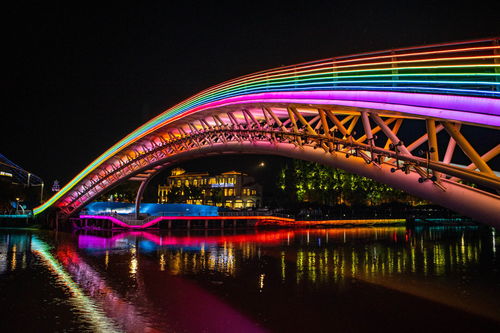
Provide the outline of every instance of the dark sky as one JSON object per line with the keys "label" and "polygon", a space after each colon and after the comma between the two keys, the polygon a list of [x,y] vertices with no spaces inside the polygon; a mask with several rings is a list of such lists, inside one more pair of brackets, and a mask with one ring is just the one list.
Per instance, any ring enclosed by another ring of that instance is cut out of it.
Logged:
{"label": "dark sky", "polygon": [[0,152],[26,169],[36,173],[50,183],[56,178],[65,183],[111,145],[161,111],[209,86],[237,76],[273,67],[358,52],[431,43],[500,36],[500,2],[475,1],[462,4],[457,1],[373,1],[368,5],[358,1],[332,1],[321,2],[305,1],[280,3],[245,1],[222,2],[212,1],[200,5],[201,1],[144,1],[134,7],[117,2],[110,6],[105,0],[95,7],[88,2],[68,2],[62,3],[12,1],[2,5],[0,12],[2,55],[2,90],[0,126],[1,134]]}

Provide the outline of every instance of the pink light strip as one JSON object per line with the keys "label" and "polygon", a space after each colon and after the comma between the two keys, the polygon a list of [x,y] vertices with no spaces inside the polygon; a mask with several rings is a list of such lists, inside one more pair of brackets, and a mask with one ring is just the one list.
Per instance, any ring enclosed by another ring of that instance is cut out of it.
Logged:
{"label": "pink light strip", "polygon": [[[161,246],[170,245],[193,246],[198,246],[202,244],[219,244],[227,242],[236,243],[250,242],[269,243],[275,243],[294,235],[295,231],[285,230],[258,232],[254,234],[231,235],[213,236],[163,236],[145,231],[128,231],[110,238],[106,238],[95,236],[79,235],[79,244],[81,243],[86,247],[88,242],[90,247],[105,248],[110,244],[114,244],[120,240],[130,236],[135,237],[142,237]],[[95,242],[94,238],[100,239],[100,242]]]}
{"label": "pink light strip", "polygon": [[146,227],[143,225],[131,225],[127,224],[116,218],[111,216],[90,215],[80,215],[80,218],[85,219],[87,219],[108,220],[119,226],[127,228],[137,229],[141,229]]}
{"label": "pink light strip", "polygon": [[[411,115],[418,115],[493,126],[500,126],[500,99],[463,96],[415,93],[367,91],[299,91],[297,92],[280,92],[260,93],[227,98],[222,100],[205,104],[191,110],[183,115],[183,116],[214,108],[231,105],[247,103],[292,103],[334,105],[369,108],[399,112]],[[176,116],[167,123],[177,120]]]}
{"label": "pink light strip", "polygon": [[112,216],[90,215],[80,215],[80,219],[89,219],[108,220],[120,226],[127,228],[137,229],[141,229],[149,227],[158,223],[163,220],[225,220],[229,219],[234,220],[250,219],[251,220],[272,221],[281,222],[279,221],[288,222],[292,222],[296,220],[289,218],[283,218],[271,216],[162,216],[152,220],[142,225],[130,225]]}

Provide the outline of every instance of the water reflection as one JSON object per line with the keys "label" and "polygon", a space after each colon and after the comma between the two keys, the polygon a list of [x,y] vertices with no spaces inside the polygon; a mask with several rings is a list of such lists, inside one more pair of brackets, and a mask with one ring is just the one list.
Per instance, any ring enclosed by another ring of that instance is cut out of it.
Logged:
{"label": "water reflection", "polygon": [[29,259],[29,254],[31,250],[31,238],[26,236],[22,234],[17,234],[0,234],[0,275],[6,271],[13,271],[17,269],[25,269]]}
{"label": "water reflection", "polygon": [[[114,324],[104,313],[97,303],[85,294],[79,284],[75,283],[74,279],[70,275],[53,256],[50,252],[48,245],[36,237],[30,237],[33,253],[40,258],[45,265],[56,277],[59,283],[65,287],[69,292],[69,296],[75,310],[80,316],[84,317],[86,322],[93,332],[117,332],[117,328]],[[59,259],[68,266],[70,260],[79,264],[85,264],[80,262],[76,255],[70,255],[69,259],[59,254],[66,249],[58,249]]]}
{"label": "water reflection", "polygon": [[[163,235],[144,232],[121,233],[108,238],[94,235],[78,235],[79,248],[89,250],[106,249],[105,262],[107,267],[109,260],[109,250],[128,249],[130,253],[130,275],[137,274],[137,250],[152,257],[157,257],[159,267],[162,272],[166,270],[173,274],[195,274],[208,270],[235,277],[239,260],[243,261],[260,257],[264,249],[268,255],[273,255],[272,248],[280,247],[281,278],[286,280],[287,270],[287,263],[294,262],[293,270],[297,272],[297,282],[307,280],[313,283],[336,281],[345,277],[358,277],[383,276],[399,274],[410,274],[441,276],[448,275],[469,264],[477,263],[482,249],[482,241],[480,235],[471,235],[472,227],[448,229],[442,228],[425,229],[414,231],[401,228],[372,228],[305,230],[283,230],[234,235],[210,236]],[[492,242],[487,251],[495,251],[495,230],[490,230]]]}
{"label": "water reflection", "polygon": [[[496,256],[497,234],[493,229],[470,227],[407,229],[403,227],[382,228],[320,229],[287,229],[241,233],[221,232],[150,233],[146,232],[60,234],[44,233],[0,233],[0,276],[27,269],[33,260],[39,260],[54,276],[67,293],[76,314],[95,331],[121,330],[135,332],[156,330],[165,331],[214,331],[221,332],[275,330],[318,330],[330,312],[351,311],[374,322],[386,320],[376,311],[388,311],[374,308],[364,311],[359,304],[370,303],[375,296],[389,302],[399,301],[410,304],[417,298],[434,302],[450,308],[500,321],[500,264]],[[300,318],[306,327],[291,323],[288,317],[299,316],[308,310],[310,315]],[[424,307],[412,308],[410,312],[417,316],[425,316],[430,303]],[[391,290],[393,294],[381,294],[377,288]],[[349,306],[349,298],[355,299],[359,302]],[[342,320],[353,320],[335,317],[341,327]],[[285,305],[288,318],[281,310]],[[458,316],[453,312],[449,318]]]}
{"label": "water reflection", "polygon": [[[280,230],[239,234],[208,235],[178,234],[154,234],[143,232],[123,233],[98,241],[96,235],[78,235],[80,248],[93,251],[100,249],[131,249],[130,264],[135,274],[137,267],[134,243],[146,261],[156,261],[158,270],[174,276],[184,276],[199,279],[211,279],[213,283],[223,283],[229,278],[239,280],[253,274],[254,286],[259,294],[268,288],[277,289],[276,284],[267,282],[278,278],[284,287],[291,282],[302,288],[311,287],[317,290],[344,286],[354,279],[384,287],[498,319],[499,302],[491,300],[494,307],[484,307],[480,294],[474,295],[464,289],[463,281],[468,279],[468,268],[488,265],[492,269],[499,264],[494,261],[495,243],[495,230],[483,231],[473,227],[455,228],[437,228],[409,230],[403,227],[387,228],[326,229],[300,230]],[[266,261],[265,271],[260,266]],[[439,278],[447,278],[445,284]],[[248,271],[247,266],[252,266],[252,270]],[[480,264],[481,254],[484,260]]]}

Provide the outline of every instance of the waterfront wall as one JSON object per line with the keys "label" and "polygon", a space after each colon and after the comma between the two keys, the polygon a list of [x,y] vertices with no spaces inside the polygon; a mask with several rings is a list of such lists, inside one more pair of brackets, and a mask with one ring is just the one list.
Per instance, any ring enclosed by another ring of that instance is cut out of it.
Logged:
{"label": "waterfront wall", "polygon": [[[180,215],[185,216],[218,216],[218,207],[205,205],[196,205],[176,203],[168,204],[146,203],[142,203],[140,209],[140,213],[152,216],[176,216]],[[135,211],[135,203],[111,202],[93,202],[88,205],[85,208],[81,213],[85,215],[96,215],[115,212],[122,215],[129,214],[133,214]]]}

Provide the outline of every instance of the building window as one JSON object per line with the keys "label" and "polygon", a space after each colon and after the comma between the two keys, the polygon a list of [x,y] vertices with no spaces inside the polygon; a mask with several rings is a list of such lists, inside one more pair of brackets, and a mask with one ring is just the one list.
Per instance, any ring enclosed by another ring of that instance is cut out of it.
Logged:
{"label": "building window", "polygon": [[[158,202],[169,202],[168,198],[169,194],[172,190],[176,192],[181,192],[181,195],[185,195],[183,189],[190,186],[199,188],[199,195],[195,197],[185,198],[184,202],[188,202],[194,204],[210,204],[220,206],[234,206],[240,208],[256,206],[255,202],[247,202],[247,198],[258,195],[256,190],[247,187],[243,187],[242,180],[246,178],[239,174],[229,172],[225,174],[215,175],[211,176],[206,173],[202,174],[192,173],[188,173],[184,174],[184,170],[176,170],[176,172],[172,172],[172,176],[167,178],[164,186],[159,186],[158,191]],[[215,192],[225,198],[220,202],[215,204],[211,199]],[[236,198],[244,198],[237,203],[235,201]],[[228,200],[226,205],[226,198],[232,200]],[[174,190],[175,187],[178,191]],[[218,188],[215,190],[212,188]]]}

